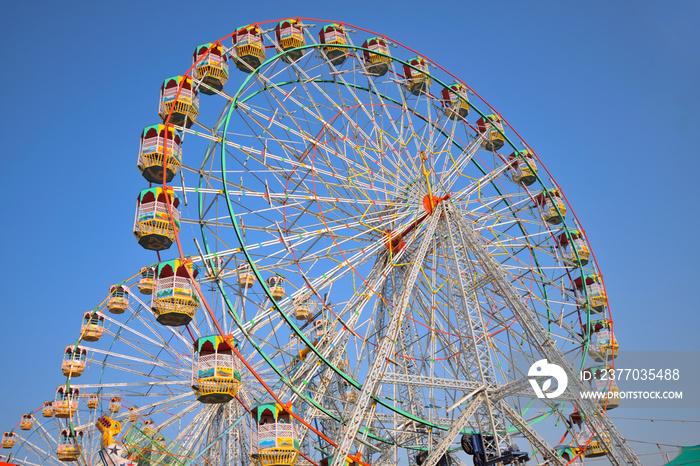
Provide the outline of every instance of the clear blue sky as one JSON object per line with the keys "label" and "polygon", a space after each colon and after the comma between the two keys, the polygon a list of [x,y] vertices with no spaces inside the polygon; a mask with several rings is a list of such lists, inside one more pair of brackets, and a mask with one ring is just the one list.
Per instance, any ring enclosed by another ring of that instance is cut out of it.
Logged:
{"label": "clear blue sky", "polygon": [[[0,430],[14,427],[22,413],[51,398],[61,379],[59,367],[63,346],[76,341],[82,312],[94,308],[109,286],[156,259],[138,246],[131,232],[136,194],[144,183],[136,168],[139,131],[156,118],[159,86],[164,78],[187,70],[195,45],[216,40],[247,23],[296,16],[338,20],[382,33],[428,56],[465,81],[501,113],[536,151],[566,194],[587,232],[607,284],[618,339],[623,350],[700,351],[697,265],[700,258],[697,245],[700,155],[696,140],[700,127],[700,2],[597,1],[585,2],[478,2],[276,1],[263,2],[12,2],[3,6],[0,31],[2,39],[2,106],[0,132],[2,147],[2,243],[7,261],[1,272],[4,286],[0,332],[5,346],[0,406]],[[655,423],[620,420],[620,429],[631,439],[672,444],[700,444],[700,423]],[[700,420],[700,410],[644,410],[618,408],[611,417]],[[658,459],[644,459],[645,464],[657,464]],[[657,451],[637,445],[639,451]]]}

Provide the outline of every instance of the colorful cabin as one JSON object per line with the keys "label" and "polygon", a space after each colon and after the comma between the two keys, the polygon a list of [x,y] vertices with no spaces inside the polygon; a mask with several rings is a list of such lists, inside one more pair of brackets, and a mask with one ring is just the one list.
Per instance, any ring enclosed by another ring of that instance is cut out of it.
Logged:
{"label": "colorful cabin", "polygon": [[79,346],[76,349],[75,345],[70,345],[65,348],[62,364],[62,371],[64,376],[69,377],[77,377],[81,375],[86,367],[87,355],[87,349],[83,347]]}
{"label": "colorful cabin", "polygon": [[190,273],[193,279],[197,277],[199,271],[189,258],[185,260],[176,259],[158,264],[156,272],[157,281],[156,290],[153,296],[153,310],[159,323],[168,326],[180,326],[189,324],[195,314],[200,303],[200,299],[190,279]]}
{"label": "colorful cabin", "polygon": [[336,23],[325,25],[319,32],[319,41],[323,46],[322,50],[329,62],[336,67],[342,65],[345,61],[347,57],[346,52],[349,50],[345,47],[348,43],[347,35],[344,26]]}
{"label": "colorful cabin", "polygon": [[18,437],[16,433],[12,432],[4,432],[2,439],[2,448],[9,449],[11,449],[14,445]]}
{"label": "colorful cabin", "polygon": [[417,96],[428,92],[432,82],[429,72],[427,62],[421,57],[415,57],[408,60],[407,64],[403,65],[405,80],[406,78],[406,84],[410,93]]}
{"label": "colorful cabin", "polygon": [[241,288],[248,288],[252,287],[255,283],[256,279],[251,266],[247,263],[241,263],[237,268],[237,273],[238,283]]}
{"label": "colorful cabin", "polygon": [[537,179],[537,168],[535,159],[531,151],[526,149],[524,150],[517,150],[509,156],[510,170],[513,181],[522,186],[531,186]]}
{"label": "colorful cabin", "polygon": [[112,285],[109,290],[109,299],[108,297],[107,307],[110,313],[115,314],[123,314],[128,307],[129,303],[129,287],[122,285]]}
{"label": "colorful cabin", "polygon": [[122,401],[120,397],[116,396],[110,399],[109,407],[108,408],[109,412],[113,413],[114,414],[119,412],[121,408],[122,404]]}
{"label": "colorful cabin", "polygon": [[343,386],[343,390],[342,397],[343,395],[343,400],[348,403],[355,403],[356,401],[356,393],[350,385],[350,384],[345,381],[344,380],[342,384]]}
{"label": "colorful cabin", "polygon": [[581,376],[585,380],[587,381],[592,388],[602,395],[598,400],[601,407],[610,410],[619,406],[619,389],[616,380],[609,375],[615,370],[610,366],[604,365],[600,365],[583,370]]}
{"label": "colorful cabin", "polygon": [[583,466],[584,464],[582,459],[582,455],[580,455],[580,450],[578,447],[571,445],[559,445],[556,449],[556,453],[563,461],[567,466]]}
{"label": "colorful cabin", "polygon": [[182,159],[182,149],[181,145],[182,137],[182,132],[170,126],[166,126],[162,124],[145,127],[141,134],[137,166],[144,178],[151,183],[163,184],[164,167],[164,157],[166,158],[165,175],[165,181],[170,182],[176,175],[181,165]]}
{"label": "colorful cabin", "polygon": [[87,407],[90,409],[96,409],[99,404],[99,398],[97,394],[92,393],[88,395],[87,400]]}
{"label": "colorful cabin", "polygon": [[68,386],[58,386],[56,393],[55,400],[53,404],[53,412],[56,418],[70,419],[74,415],[77,410],[80,393],[79,389],[74,387],[68,388]]}
{"label": "colorful cabin", "polygon": [[220,256],[218,257],[214,257],[208,260],[209,267],[205,267],[205,274],[206,278],[211,279],[219,279],[219,274],[225,270],[224,267],[227,262],[225,257]]}
{"label": "colorful cabin", "polygon": [[46,401],[43,406],[42,409],[42,416],[48,418],[53,417],[54,413],[54,409],[53,408],[54,402],[52,401]]}
{"label": "colorful cabin", "polygon": [[151,295],[155,286],[155,281],[156,267],[143,267],[141,269],[140,276],[138,284],[138,288],[141,293],[145,295]]}
{"label": "colorful cabin", "polygon": [[36,420],[35,416],[30,413],[26,413],[28,414],[23,414],[21,419],[20,426],[21,430],[30,430],[33,426]]}
{"label": "colorful cabin", "polygon": [[130,406],[127,411],[127,421],[130,422],[135,422],[139,417],[140,416],[140,412],[138,408],[134,406]]}
{"label": "colorful cabin", "polygon": [[298,19],[288,19],[279,22],[275,28],[275,36],[278,44],[282,51],[287,52],[281,57],[285,62],[290,63],[298,60],[303,56],[303,51],[297,48],[305,46],[305,39],[300,20]]}
{"label": "colorful cabin", "polygon": [[312,316],[311,306],[307,300],[303,300],[295,299],[294,302],[294,315],[297,320],[309,320]]}
{"label": "colorful cabin", "polygon": [[198,116],[199,104],[198,95],[197,91],[194,87],[192,79],[188,77],[178,76],[166,78],[161,88],[159,111],[159,115],[164,123],[168,123],[177,126],[183,126],[190,128]]}
{"label": "colorful cabin", "polygon": [[233,354],[231,345],[237,346],[237,342],[229,335],[225,339],[218,335],[213,335],[200,338],[195,342],[193,355],[194,363],[192,367],[192,384],[198,401],[205,403],[227,403],[237,395],[241,382],[241,376],[237,357]]}
{"label": "colorful cabin", "polygon": [[199,91],[207,95],[214,95],[217,91],[221,91],[229,76],[227,57],[224,52],[224,48],[218,44],[207,43],[196,47],[193,57],[193,61],[195,78],[201,82]]}
{"label": "colorful cabin", "polygon": [[588,349],[588,353],[595,361],[602,362],[608,361],[617,357],[619,346],[612,330],[612,322],[607,319],[590,321],[590,337]]}
{"label": "colorful cabin", "polygon": [[570,415],[570,419],[574,433],[576,443],[579,449],[584,449],[583,456],[587,458],[594,458],[603,456],[607,454],[608,446],[610,443],[609,437],[605,432],[599,436],[594,434],[588,425],[585,424],[583,417],[580,412],[575,412]]}
{"label": "colorful cabin", "polygon": [[155,435],[157,432],[158,427],[155,422],[149,419],[144,422],[143,431],[144,434],[149,437]]}
{"label": "colorful cabin", "polygon": [[282,299],[286,296],[284,284],[284,280],[281,276],[276,275],[269,277],[266,281],[267,285],[274,300],[278,301]]}
{"label": "colorful cabin", "polygon": [[70,462],[77,461],[81,453],[80,445],[83,435],[83,431],[81,430],[63,429],[60,433],[56,452],[58,460],[65,462]]}
{"label": "colorful cabin", "polygon": [[581,304],[585,304],[587,300],[593,310],[601,312],[607,304],[607,296],[600,276],[596,274],[590,274],[583,277],[580,277],[574,280],[575,293],[577,299]]}
{"label": "colorful cabin", "polygon": [[246,73],[250,73],[259,67],[266,58],[261,30],[256,23],[254,24],[238,28],[233,35],[232,39],[235,52],[236,65],[238,69]]}
{"label": "colorful cabin", "polygon": [[482,138],[480,143],[482,147],[490,151],[496,151],[502,148],[505,142],[505,137],[503,131],[502,119],[496,115],[490,114],[480,117],[477,121],[477,128],[478,135]]}
{"label": "colorful cabin", "polygon": [[105,316],[99,312],[86,312],[84,314],[81,329],[82,340],[90,342],[96,342],[102,337],[105,331]]}
{"label": "colorful cabin", "polygon": [[466,87],[458,82],[442,89],[442,101],[446,116],[454,120],[466,118],[470,110],[470,105],[468,99]]}
{"label": "colorful cabin", "polygon": [[584,266],[589,263],[590,251],[584,237],[581,231],[575,230],[568,230],[561,233],[557,239],[557,244],[563,259],[567,265],[573,267]]}
{"label": "colorful cabin", "polygon": [[315,321],[314,320],[313,331],[317,339],[320,339],[327,334],[330,330],[331,326],[331,322],[326,318],[322,318]]}
{"label": "colorful cabin", "polygon": [[551,225],[555,225],[562,222],[566,215],[566,207],[562,199],[560,192],[556,189],[548,189],[542,191],[534,197],[535,203],[539,210],[542,218],[545,222]]}
{"label": "colorful cabin", "polygon": [[[140,245],[147,250],[161,251],[169,248],[175,240],[175,236],[180,227],[180,213],[179,208],[180,200],[171,187],[153,187],[141,191],[137,198],[137,207],[133,233],[137,238]],[[171,203],[174,227],[171,222],[167,200]]]}
{"label": "colorful cabin", "polygon": [[391,59],[388,46],[386,40],[380,37],[373,37],[368,39],[362,44],[363,52],[363,56],[366,66],[367,71],[370,75],[378,77],[383,76],[388,72]]}
{"label": "colorful cabin", "polygon": [[299,451],[299,438],[289,413],[292,409],[291,404],[283,406],[277,403],[272,402],[253,407],[251,413],[253,420],[253,433],[251,440],[251,456],[256,466],[293,466],[296,462]]}

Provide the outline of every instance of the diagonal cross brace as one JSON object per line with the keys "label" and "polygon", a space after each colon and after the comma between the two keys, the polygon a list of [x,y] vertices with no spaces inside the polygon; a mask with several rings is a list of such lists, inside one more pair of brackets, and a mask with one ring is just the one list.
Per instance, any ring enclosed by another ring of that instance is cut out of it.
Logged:
{"label": "diagonal cross brace", "polygon": [[484,392],[485,386],[481,386],[469,395],[475,395],[465,408],[454,421],[448,430],[441,438],[437,445],[431,450],[429,455],[420,466],[436,466],[437,462],[444,456],[452,443],[454,437],[460,434],[481,404],[485,400],[485,396]]}
{"label": "diagonal cross brace", "polygon": [[554,450],[513,408],[509,406],[505,400],[501,400],[499,407],[503,413],[507,416],[513,425],[524,435],[531,445],[549,461],[548,465],[558,465],[562,466],[566,464],[559,455],[556,454]]}

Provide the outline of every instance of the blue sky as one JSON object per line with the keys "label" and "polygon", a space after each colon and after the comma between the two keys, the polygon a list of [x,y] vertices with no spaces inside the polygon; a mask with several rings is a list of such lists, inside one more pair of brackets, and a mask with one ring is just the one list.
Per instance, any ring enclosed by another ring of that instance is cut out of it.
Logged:
{"label": "blue sky", "polygon": [[[78,333],[81,314],[101,300],[109,285],[133,274],[142,264],[154,262],[154,255],[139,248],[131,233],[135,195],[144,184],[136,168],[139,131],[156,118],[159,87],[165,77],[182,73],[189,67],[194,46],[215,40],[248,23],[294,16],[339,20],[385,34],[422,53],[461,78],[497,109],[537,152],[570,201],[587,232],[606,282],[618,339],[623,350],[700,351],[696,264],[700,258],[693,233],[698,230],[700,151],[694,141],[700,127],[700,61],[698,57],[700,6],[697,2],[544,2],[377,2],[361,0],[353,2],[117,2],[16,2],[4,6],[0,30],[3,46],[3,109],[1,113],[3,226],[0,232],[7,262],[3,270],[2,336],[6,350],[4,383],[0,392],[0,428],[14,426],[22,414],[50,398],[61,379],[59,369],[62,350]],[[674,444],[700,444],[700,423],[655,423],[619,420],[621,431],[631,439]],[[611,417],[700,420],[700,410],[647,410],[618,408]]]}

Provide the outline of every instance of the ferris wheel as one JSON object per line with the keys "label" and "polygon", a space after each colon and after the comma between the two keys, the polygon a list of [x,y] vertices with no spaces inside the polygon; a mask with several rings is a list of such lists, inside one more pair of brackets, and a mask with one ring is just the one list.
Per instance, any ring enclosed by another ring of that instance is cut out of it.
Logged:
{"label": "ferris wheel", "polygon": [[[56,389],[54,397],[35,409],[24,413],[18,423],[12,430],[4,432],[0,452],[0,460],[7,463],[23,466],[50,465],[57,465],[67,462],[79,461],[80,457],[79,445],[83,445],[87,450],[93,448],[94,438],[78,427],[82,423],[89,424],[94,418],[94,411],[85,404],[78,405],[79,391],[60,384]],[[71,417],[74,422],[75,428],[68,422]]]}
{"label": "ferris wheel", "polygon": [[[58,388],[55,400],[47,403],[47,416],[72,437],[64,442],[73,444],[72,457],[61,456],[55,448],[48,453],[54,462],[74,461],[81,465],[106,465],[138,464],[144,460],[154,464],[189,465],[219,464],[224,459],[248,463],[252,418],[247,407],[262,404],[267,397],[262,384],[273,386],[279,382],[261,358],[249,357],[248,362],[257,379],[242,370],[242,363],[232,355],[231,346],[242,352],[246,351],[247,342],[238,343],[231,335],[232,323],[215,305],[217,295],[205,291],[212,281],[209,272],[198,278],[199,267],[190,260],[174,259],[143,268],[132,277],[105,289],[105,298],[92,310],[76,316],[76,342],[66,348],[61,366],[66,382]],[[187,277],[188,272],[197,278],[197,285],[212,305],[215,321],[203,312],[197,312],[200,298]],[[61,437],[58,431],[43,437],[50,439]]]}
{"label": "ferris wheel", "polygon": [[[575,464],[584,458],[606,455],[613,464],[639,464],[635,456],[604,412],[615,403],[580,400],[579,372],[612,366],[617,349],[603,281],[583,230],[558,185],[551,184],[541,161],[499,114],[465,84],[423,56],[386,37],[345,24],[299,18],[244,26],[225,38],[195,48],[192,68],[162,82],[158,122],[143,129],[137,167],[151,185],[138,192],[134,232],[140,246],[157,252],[157,262],[110,289],[105,302],[84,316],[79,340],[66,355],[85,366],[83,373],[69,372],[67,387],[100,404],[96,411],[122,424],[150,421],[152,431],[171,439],[184,463],[254,462],[257,466],[307,464],[396,464],[402,457],[423,466],[463,461],[463,451],[477,463],[523,464],[531,458],[556,464]],[[538,397],[529,381],[541,361],[561,366],[570,384],[556,400]],[[600,383],[594,388],[609,393],[617,388]],[[74,431],[93,428],[79,421]]]}

